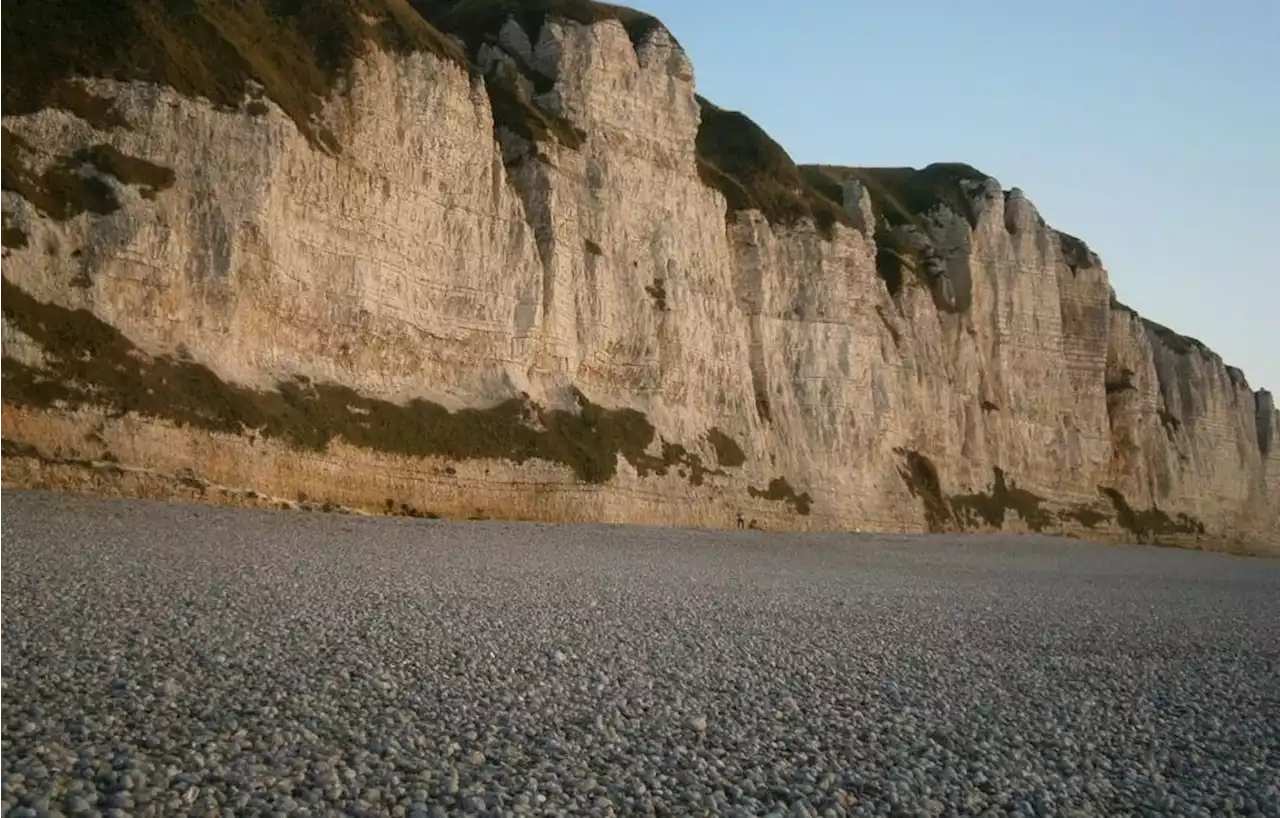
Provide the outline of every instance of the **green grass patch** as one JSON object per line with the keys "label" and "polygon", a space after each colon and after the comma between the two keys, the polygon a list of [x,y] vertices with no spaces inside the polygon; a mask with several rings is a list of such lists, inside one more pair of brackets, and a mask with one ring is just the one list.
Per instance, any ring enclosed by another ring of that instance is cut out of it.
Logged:
{"label": "green grass patch", "polygon": [[851,225],[851,219],[843,209],[840,198],[832,199],[809,183],[785,150],[750,119],[741,113],[721,109],[700,96],[701,120],[696,141],[699,173],[704,183],[723,193],[731,215],[737,211],[755,209],[761,211],[771,224],[790,225],[811,217],[824,236],[830,239],[836,223]]}
{"label": "green grass patch", "polygon": [[303,377],[281,382],[273,390],[256,390],[222,381],[207,367],[186,359],[145,355],[117,330],[84,309],[72,310],[38,301],[8,280],[2,281],[3,317],[42,346],[46,365],[38,369],[6,357],[2,372],[4,401],[13,405],[46,408],[96,406],[116,415],[134,413],[208,431],[270,438],[300,449],[320,451],[339,438],[355,446],[388,453],[424,457],[506,459],[518,463],[537,458],[565,465],[583,482],[602,483],[614,477],[619,454],[643,474],[664,474],[672,467],[685,468],[690,481],[699,482],[707,471],[683,446],[664,442],[660,457],[645,453],[655,439],[655,429],[642,413],[629,409],[608,410],[577,394],[577,410],[546,410],[524,397],[511,399],[491,408],[453,411],[420,399],[401,405],[369,398],[341,385],[312,383]]}
{"label": "green grass patch", "polygon": [[117,128],[129,128],[130,124],[119,110],[114,100],[99,96],[91,91],[81,82],[65,81],[48,88],[45,107],[68,111],[86,122],[96,129],[105,131]]}
{"label": "green grass patch", "polygon": [[258,81],[318,149],[325,143],[315,122],[322,101],[359,56],[372,46],[396,53],[428,51],[466,68],[467,60],[459,47],[428,23],[406,0],[239,0],[233,3],[209,0],[11,0],[3,16],[3,115],[29,114],[48,107],[80,108],[105,123],[106,109],[88,108],[67,89],[76,75],[155,83],[228,109],[241,104],[248,80]]}
{"label": "green grass patch", "polygon": [[1110,519],[1109,515],[1084,505],[1061,509],[1054,515],[1042,507],[1044,499],[1033,493],[1011,485],[1003,470],[996,466],[992,489],[988,492],[953,496],[948,498],[942,489],[936,467],[928,457],[912,450],[898,448],[894,451],[904,459],[898,470],[912,496],[923,502],[928,529],[935,533],[945,532],[956,525],[963,529],[1002,529],[1008,512],[1014,511],[1032,531],[1042,532],[1050,527],[1053,516],[1063,522],[1076,521],[1090,530]]}
{"label": "green grass patch", "polygon": [[430,511],[421,510],[404,502],[397,504],[394,499],[386,498],[384,506],[384,513],[393,516],[401,516],[422,519],[439,519],[440,515]]}

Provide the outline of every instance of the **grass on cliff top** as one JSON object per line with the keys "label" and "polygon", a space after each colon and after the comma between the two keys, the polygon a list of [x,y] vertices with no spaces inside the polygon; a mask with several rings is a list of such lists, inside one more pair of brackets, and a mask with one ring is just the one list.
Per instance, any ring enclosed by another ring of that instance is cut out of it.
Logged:
{"label": "grass on cliff top", "polygon": [[3,18],[3,115],[29,114],[47,107],[69,107],[68,80],[77,75],[156,83],[193,97],[204,97],[218,106],[236,107],[244,98],[248,79],[263,84],[266,95],[282,107],[314,144],[334,144],[312,120],[339,77],[371,46],[395,52],[428,51],[465,67],[468,61],[456,44],[432,26],[404,0],[239,0],[235,3],[199,0],[6,0]]}
{"label": "grass on cliff top", "polygon": [[905,167],[853,167],[826,165],[808,165],[801,168],[809,182],[830,192],[840,191],[843,182],[853,179],[860,181],[867,189],[878,217],[892,227],[911,225],[921,226],[921,217],[941,204],[976,226],[977,215],[961,182],[985,182],[990,176],[964,163],[933,163],[921,169]]}
{"label": "grass on cliff top", "polygon": [[1064,261],[1073,273],[1083,269],[1099,267],[1101,263],[1099,258],[1084,241],[1072,235],[1059,230],[1053,230],[1059,241],[1059,245]]}
{"label": "grass on cliff top", "polygon": [[1196,350],[1207,357],[1217,357],[1203,342],[1197,339],[1182,335],[1165,326],[1144,317],[1141,321],[1149,333],[1153,334],[1165,347],[1180,355],[1187,355]]}
{"label": "grass on cliff top", "polygon": [[633,44],[637,45],[663,24],[658,19],[648,14],[621,6],[587,0],[412,0],[415,7],[438,29],[461,38],[473,55],[483,41],[496,42],[498,33],[508,18],[514,17],[529,38],[535,45],[546,20],[570,21],[586,25],[612,20],[621,22]]}
{"label": "grass on cliff top", "polygon": [[810,183],[784,149],[754,122],[741,113],[722,109],[699,96],[701,119],[696,141],[699,170],[704,182],[725,195],[730,212],[752,209],[760,210],[772,224],[793,224],[805,218],[812,218],[820,231],[829,237],[836,223],[850,224],[851,220],[841,205],[840,198],[832,199]]}

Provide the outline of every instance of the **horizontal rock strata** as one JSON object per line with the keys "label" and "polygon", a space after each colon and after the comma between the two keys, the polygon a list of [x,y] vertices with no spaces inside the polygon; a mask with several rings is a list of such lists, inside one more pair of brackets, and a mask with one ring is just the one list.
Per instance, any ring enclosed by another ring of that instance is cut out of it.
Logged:
{"label": "horizontal rock strata", "polygon": [[641,13],[588,3],[466,4],[336,0],[321,30],[262,0],[225,11],[194,9],[157,21],[150,2],[131,0],[51,32],[28,11],[6,18],[4,89],[3,439],[5,484],[426,514],[727,526],[739,510],[761,528],[931,531],[1010,529],[1262,552],[1280,541],[1280,419],[1272,400],[1200,343],[1146,320],[1116,300],[1101,260],[1080,240],[1050,228],[1023,194],[964,164],[921,169],[801,167],[749,119],[697,96],[691,62],[664,26]]}

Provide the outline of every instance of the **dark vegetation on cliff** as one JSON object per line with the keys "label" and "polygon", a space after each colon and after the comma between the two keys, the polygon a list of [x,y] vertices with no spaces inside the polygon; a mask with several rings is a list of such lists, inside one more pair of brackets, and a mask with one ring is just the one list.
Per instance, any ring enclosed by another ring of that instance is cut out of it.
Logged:
{"label": "dark vegetation on cliff", "polygon": [[472,54],[483,43],[497,43],[497,33],[509,18],[514,17],[534,45],[545,21],[569,21],[587,25],[612,20],[620,21],[634,45],[638,45],[656,29],[662,26],[661,22],[651,15],[626,7],[587,0],[412,0],[414,6],[436,27],[463,40]]}
{"label": "dark vegetation on cliff", "polygon": [[1055,229],[1054,234],[1058,237],[1060,251],[1065,262],[1070,270],[1075,273],[1082,269],[1101,267],[1100,260],[1084,241],[1072,235]]}
{"label": "dark vegetation on cliff", "polygon": [[1080,504],[1049,511],[1045,498],[1013,484],[1001,467],[994,468],[992,485],[989,491],[948,496],[943,489],[936,467],[928,456],[912,450],[900,448],[894,450],[902,459],[899,472],[910,494],[922,503],[928,529],[932,532],[990,528],[999,530],[1005,526],[1008,514],[1014,513],[1028,529],[1034,532],[1049,532],[1056,523],[1076,523],[1091,531],[1108,520],[1138,541],[1154,544],[1170,543],[1185,537],[1203,535],[1206,529],[1200,521],[1186,514],[1171,516],[1157,508],[1138,511],[1132,508],[1117,489],[1099,485],[1099,494],[1111,507],[1114,513],[1108,514],[1091,505]]}
{"label": "dark vegetation on cliff", "polygon": [[156,83],[227,108],[237,108],[244,100],[249,79],[260,83],[268,96],[287,112],[312,142],[335,150],[335,138],[313,120],[336,81],[371,44],[392,52],[428,51],[464,67],[468,62],[456,44],[432,26],[405,0],[241,0],[237,3],[183,0],[11,0],[5,4],[3,19],[3,115],[29,114],[46,107],[85,108],[70,82],[77,75]]}
{"label": "dark vegetation on cliff", "polygon": [[1168,349],[1180,355],[1187,355],[1195,351],[1209,357],[1218,357],[1204,343],[1194,338],[1182,335],[1165,326],[1146,318],[1141,318],[1142,322],[1147,331],[1156,338]]}
{"label": "dark vegetation on cliff", "polygon": [[810,165],[801,167],[807,179],[830,193],[838,193],[846,180],[857,180],[865,186],[871,198],[878,220],[890,227],[912,226],[925,230],[923,216],[941,205],[969,221],[971,226],[976,226],[977,212],[971,202],[972,195],[966,187],[976,190],[989,179],[988,175],[964,163],[933,163],[921,169],[906,167],[854,167],[827,165]]}
{"label": "dark vegetation on cliff", "polygon": [[714,427],[707,432],[707,437],[717,456],[717,461],[721,466],[730,467],[742,467],[746,461],[745,454],[736,440],[719,429]]}
{"label": "dark vegetation on cliff", "polygon": [[839,192],[834,200],[809,183],[785,150],[749,118],[739,112],[723,110],[699,95],[701,119],[696,141],[699,172],[704,182],[724,194],[732,218],[735,211],[757,209],[773,224],[793,224],[807,218],[813,219],[819,230],[829,238],[836,223],[852,223],[842,207]]}
{"label": "dark vegetation on cliff", "polygon": [[765,490],[752,487],[748,487],[748,492],[751,497],[770,500],[776,502],[784,502],[792,506],[797,513],[803,516],[809,515],[812,507],[812,498],[807,492],[797,493],[784,476],[771,479]]}
{"label": "dark vegetation on cliff", "polygon": [[[861,183],[870,197],[875,219],[874,237],[877,251],[877,271],[891,295],[897,295],[907,282],[914,279],[927,288],[932,288],[938,276],[941,265],[931,257],[928,242],[919,248],[899,232],[910,227],[923,237],[929,237],[929,226],[924,216],[941,206],[966,219],[972,226],[976,225],[977,213],[966,185],[975,190],[973,183],[986,183],[987,175],[968,165],[960,163],[934,163],[922,169],[858,167],[826,165],[807,165],[800,168],[806,181],[825,195],[843,201],[843,184],[852,180]],[[939,309],[951,309],[950,305],[939,301]]]}
{"label": "dark vegetation on cliff", "polygon": [[499,128],[503,127],[533,143],[556,141],[568,148],[577,150],[585,140],[586,133],[564,117],[540,106],[525,85],[521,83],[518,76],[512,72],[498,69],[485,78],[485,85],[494,119],[495,139]]}
{"label": "dark vegetation on cliff", "polygon": [[[315,146],[334,153],[342,149],[336,136],[317,119],[323,101],[360,55],[372,47],[398,53],[426,51],[473,71],[469,56],[449,34],[456,35],[473,49],[486,40],[493,40],[508,16],[514,15],[534,40],[547,18],[587,23],[618,19],[637,42],[661,23],[649,15],[618,6],[578,0],[444,2],[437,0],[260,0],[231,3],[179,0],[115,0],[106,4],[80,0],[14,0],[6,5],[3,20],[3,114],[22,115],[50,107],[68,110],[100,128],[128,126],[110,102],[94,96],[72,78],[81,76],[152,82],[231,110],[245,104],[249,113],[264,114],[266,108],[247,84],[250,80],[262,85],[262,95],[278,104]],[[533,142],[556,140],[570,148],[579,147],[585,135],[559,116],[541,107],[512,77],[503,75],[485,78],[496,123]]]}
{"label": "dark vegetation on cliff", "polygon": [[[498,45],[498,34],[509,19],[514,19],[529,39],[535,46],[547,21],[570,22],[587,25],[613,20],[622,24],[635,46],[663,24],[652,16],[629,8],[586,0],[411,0],[414,6],[437,30],[463,41],[468,57],[475,62],[482,44]],[[556,141],[570,149],[580,148],[586,134],[562,116],[539,103],[537,96],[554,88],[554,78],[541,74],[520,55],[504,50],[514,70],[491,70],[484,80],[493,110],[495,133],[502,127],[534,143]]]}
{"label": "dark vegetation on cliff", "polygon": [[128,156],[109,144],[100,143],[75,151],[72,155],[60,157],[38,174],[29,167],[36,151],[27,142],[7,129],[0,131],[3,153],[3,189],[17,193],[49,218],[61,221],[86,212],[102,215],[113,212],[122,206],[115,189],[98,176],[82,173],[85,167],[115,178],[123,184],[137,187],[142,197],[151,199],[160,191],[172,186],[175,180],[173,171],[135,157]]}
{"label": "dark vegetation on cliff", "polygon": [[[72,310],[39,301],[6,279],[2,281],[3,318],[41,345],[47,364],[38,370],[6,357],[2,374],[5,403],[38,408],[100,407],[116,414],[134,413],[210,431],[275,439],[301,449],[322,450],[337,440],[376,451],[414,456],[437,456],[461,460],[477,458],[508,459],[518,463],[537,458],[566,465],[584,482],[601,483],[614,478],[619,454],[643,474],[664,474],[674,468],[696,485],[708,474],[719,474],[680,444],[659,440],[660,456],[646,453],[655,441],[655,429],[642,413],[628,409],[609,410],[577,394],[577,411],[545,409],[522,397],[489,408],[452,411],[420,399],[401,405],[362,396],[350,388],[296,378],[267,391],[226,383],[207,367],[184,358],[147,356],[118,331],[86,310]],[[708,434],[722,467],[741,466],[745,460],[735,440],[713,429]],[[784,491],[772,498],[807,505],[807,496]]]}
{"label": "dark vegetation on cliff", "polygon": [[3,227],[0,236],[4,249],[20,249],[29,246],[29,236],[22,228],[13,222],[9,213],[3,213]]}

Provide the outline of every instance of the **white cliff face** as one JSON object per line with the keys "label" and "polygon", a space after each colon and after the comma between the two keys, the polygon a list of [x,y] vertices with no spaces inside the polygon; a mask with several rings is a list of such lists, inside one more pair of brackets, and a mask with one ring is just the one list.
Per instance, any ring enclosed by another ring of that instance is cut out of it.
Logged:
{"label": "white cliff face", "polygon": [[[661,26],[634,46],[620,23],[549,22],[536,35],[509,21],[484,56],[489,67],[517,58],[549,81],[537,100],[585,134],[580,145],[529,141],[495,123],[482,81],[431,55],[393,56],[372,50],[326,104],[322,119],[341,149],[332,155],[314,147],[279,108],[248,95],[239,110],[222,110],[153,85],[89,79],[86,87],[114,102],[130,126],[101,130],[61,109],[4,118],[4,127],[32,147],[34,172],[98,143],[173,172],[171,185],[153,192],[106,177],[122,206],[113,212],[52,219],[15,191],[4,191],[5,227],[22,231],[26,243],[6,240],[4,281],[38,303],[86,310],[137,348],[128,360],[162,356],[206,366],[223,384],[265,394],[297,376],[401,407],[413,399],[482,410],[525,393],[541,407],[572,409],[575,389],[599,407],[636,409],[655,429],[646,457],[617,453],[617,474],[587,482],[549,454],[470,457],[359,443],[351,432],[311,449],[280,435],[169,415],[140,398],[113,412],[102,374],[98,401],[45,399],[32,372],[68,373],[28,298],[5,301],[5,485],[56,485],[153,495],[184,491],[194,481],[290,500],[300,493],[374,511],[405,507],[458,515],[722,525],[740,508],[767,527],[894,529],[1003,525],[1116,537],[1151,536],[1151,508],[1171,519],[1163,538],[1261,547],[1280,539],[1280,444],[1263,451],[1259,426],[1278,438],[1276,412],[1211,354],[1173,351],[1133,316],[1113,308],[1105,269],[1066,250],[1018,190],[1004,196],[995,180],[969,190],[975,225],[943,208],[927,213],[913,240],[931,247],[944,274],[929,286],[911,276],[894,297],[877,274],[874,214],[861,186],[846,183],[844,205],[855,217],[825,239],[813,224],[772,225],[758,212],[726,216],[724,196],[702,183],[695,146],[700,121],[691,65]],[[721,462],[712,429],[741,447],[744,462]],[[933,465],[935,485],[911,475],[915,456]],[[1100,487],[1119,492],[1129,516]],[[381,409],[351,405],[349,418]],[[928,511],[932,491],[946,513]]]}
{"label": "white cliff face", "polygon": [[508,185],[493,140],[475,138],[490,128],[483,90],[473,87],[462,70],[424,55],[396,61],[375,51],[328,114],[344,152],[336,158],[314,150],[280,110],[225,112],[152,86],[93,81],[91,89],[114,100],[133,128],[101,133],[64,111],[48,110],[4,125],[53,158],[100,141],[174,171],[175,185],[149,201],[124,187],[125,208],[102,217],[84,214],[62,224],[39,218],[29,204],[6,192],[5,207],[29,235],[29,247],[6,258],[5,276],[37,298],[73,308],[85,306],[151,353],[171,353],[180,347],[230,381],[265,386],[291,374],[344,383],[368,394],[390,396],[448,393],[466,402],[489,400],[521,376],[538,328],[542,272],[521,202]]}

